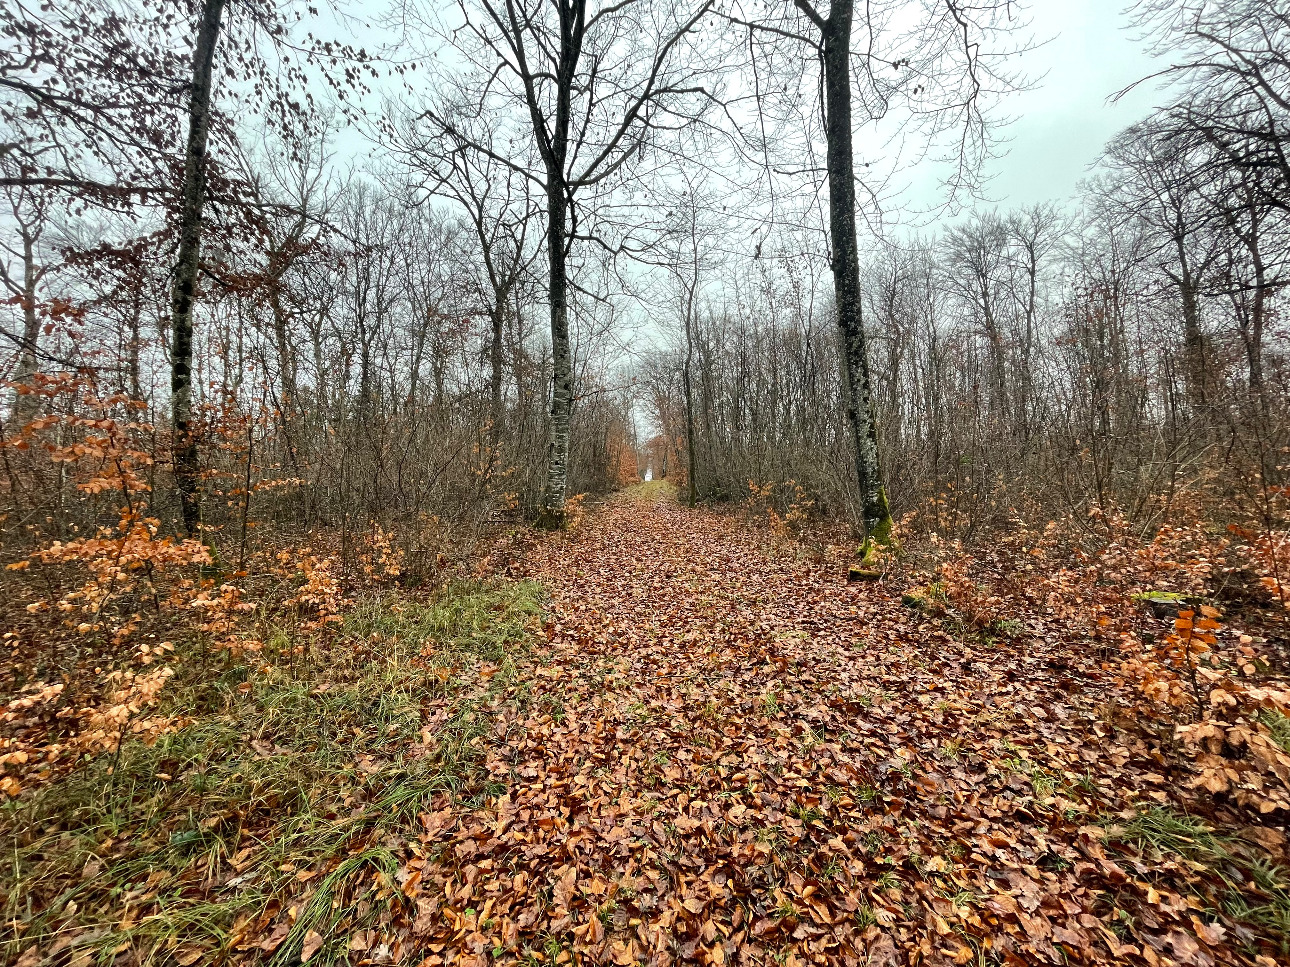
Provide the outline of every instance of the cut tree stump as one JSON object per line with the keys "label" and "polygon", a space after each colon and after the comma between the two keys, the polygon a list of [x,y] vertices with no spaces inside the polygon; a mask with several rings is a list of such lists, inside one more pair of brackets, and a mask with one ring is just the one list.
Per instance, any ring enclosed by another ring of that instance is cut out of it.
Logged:
{"label": "cut tree stump", "polygon": [[851,566],[848,571],[847,578],[849,582],[866,581],[878,581],[882,576],[882,572]]}

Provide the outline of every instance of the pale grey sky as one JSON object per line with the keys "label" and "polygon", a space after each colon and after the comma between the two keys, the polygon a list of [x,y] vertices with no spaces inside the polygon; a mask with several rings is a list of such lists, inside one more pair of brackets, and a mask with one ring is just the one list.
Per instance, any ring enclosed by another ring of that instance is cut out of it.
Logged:
{"label": "pale grey sky", "polygon": [[[1109,138],[1125,126],[1146,116],[1163,97],[1153,85],[1143,85],[1115,104],[1108,103],[1110,95],[1159,68],[1146,53],[1125,11],[1127,0],[1032,0],[1029,12],[1035,38],[1049,42],[1018,57],[1017,63],[1024,73],[1036,79],[1032,89],[1007,96],[999,112],[1015,119],[1004,133],[1009,143],[1000,146],[1002,154],[988,165],[988,196],[1003,207],[1070,198]],[[923,209],[938,201],[937,174],[933,165],[927,162],[909,173],[908,200]]]}

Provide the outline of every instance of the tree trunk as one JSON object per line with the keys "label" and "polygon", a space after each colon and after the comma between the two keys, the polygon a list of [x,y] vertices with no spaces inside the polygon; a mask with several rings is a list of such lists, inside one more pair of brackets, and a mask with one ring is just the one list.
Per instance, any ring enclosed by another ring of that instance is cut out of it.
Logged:
{"label": "tree trunk", "polygon": [[[22,289],[23,331],[19,358],[13,382],[20,385],[29,386],[38,370],[38,344],[40,329],[36,295],[38,282],[42,274],[35,262],[35,238],[32,232],[24,227],[22,232],[23,252],[23,278]],[[15,399],[14,411],[15,425],[20,429],[35,417],[38,407],[39,397],[32,393],[18,392]]]}
{"label": "tree trunk", "polygon": [[1178,279],[1178,283],[1183,316],[1185,369],[1188,398],[1196,410],[1203,410],[1209,402],[1206,341],[1200,326],[1198,285],[1184,262]]}
{"label": "tree trunk", "polygon": [[500,292],[495,298],[491,322],[492,326],[491,339],[489,350],[490,362],[490,416],[491,420],[490,441],[493,452],[492,459],[496,459],[500,445],[502,424],[504,416],[503,407],[503,346],[504,322],[508,296]]}
{"label": "tree trunk", "polygon": [[861,310],[853,160],[850,63],[849,58],[854,0],[834,0],[823,30],[827,153],[833,274],[838,328],[841,337],[845,379],[847,386],[847,415],[855,439],[855,460],[860,491],[866,543],[888,544],[891,534],[891,519],[880,471],[876,429]]}
{"label": "tree trunk", "polygon": [[1257,246],[1253,246],[1253,255],[1255,274],[1255,282],[1251,310],[1250,338],[1247,342],[1247,354],[1249,374],[1249,386],[1255,401],[1260,419],[1265,419],[1268,415],[1268,406],[1264,380],[1262,356],[1262,344],[1266,310],[1267,283],[1265,266]]}
{"label": "tree trunk", "polygon": [[197,445],[192,426],[192,352],[193,326],[192,311],[200,261],[200,242],[205,191],[206,153],[209,129],[213,62],[225,0],[204,0],[200,25],[193,56],[193,73],[188,106],[189,123],[181,200],[179,252],[175,268],[171,302],[172,350],[171,366],[173,458],[184,526],[190,537],[198,530],[201,512]]}
{"label": "tree trunk", "polygon": [[141,379],[140,357],[142,342],[142,323],[143,301],[140,289],[135,288],[129,320],[129,342],[127,350],[127,357],[129,385],[127,390],[132,400],[142,401],[143,393]]}
{"label": "tree trunk", "polygon": [[[549,294],[553,363],[547,479],[540,519],[541,526],[555,528],[564,526],[571,411],[573,399],[572,372],[567,299],[567,225],[569,198],[566,180],[573,80],[582,51],[586,7],[585,0],[562,0],[558,5],[561,23],[554,122],[548,143],[542,149],[546,172],[547,216],[547,240],[549,264]],[[544,128],[536,101],[529,100],[535,131],[541,141]]]}
{"label": "tree trunk", "polygon": [[567,483],[567,470],[572,400],[572,375],[567,304],[566,228],[567,204],[563,181],[563,157],[561,153],[558,169],[548,172],[547,200],[548,210],[549,301],[553,359],[553,376],[547,475],[541,518],[544,526],[555,528],[563,525]]}
{"label": "tree trunk", "polygon": [[275,274],[269,281],[269,298],[273,321],[274,346],[279,358],[284,419],[293,414],[297,403],[297,384],[296,361],[288,333],[290,322],[281,297],[281,274]]}
{"label": "tree trunk", "polygon": [[686,356],[682,374],[686,414],[686,439],[688,468],[687,472],[688,498],[689,506],[694,507],[697,503],[697,490],[694,427],[694,414],[691,371],[692,363],[692,344],[688,319],[686,329],[687,343]]}

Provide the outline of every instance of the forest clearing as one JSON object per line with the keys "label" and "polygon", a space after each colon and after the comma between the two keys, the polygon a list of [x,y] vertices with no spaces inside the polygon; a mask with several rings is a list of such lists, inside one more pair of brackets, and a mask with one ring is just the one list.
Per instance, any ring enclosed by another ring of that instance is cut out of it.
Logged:
{"label": "forest clearing", "polygon": [[[1290,889],[1284,829],[1290,719],[1258,712],[1259,692],[1284,687],[1285,645],[1250,648],[1242,621],[1214,635],[1223,663],[1205,668],[1208,731],[1189,736],[1155,711],[1112,639],[1124,631],[1148,642],[1174,627],[1133,596],[1144,580],[1180,585],[1149,547],[1129,548],[1052,580],[1050,563],[1003,565],[956,556],[919,587],[897,568],[876,581],[847,581],[848,549],[788,537],[744,516],[682,507],[667,484],[641,484],[586,512],[568,534],[507,537],[473,579],[428,602],[377,586],[365,599],[337,604],[335,630],[299,654],[291,647],[198,666],[145,713],[147,739],[79,771],[46,778],[34,797],[9,807],[18,836],[6,845],[7,951],[13,963],[384,963],[1031,964],[1036,963],[1281,964],[1290,948]],[[1232,661],[1260,668],[1256,688],[1215,685]],[[1166,684],[1180,684],[1177,667],[1153,666]]]}

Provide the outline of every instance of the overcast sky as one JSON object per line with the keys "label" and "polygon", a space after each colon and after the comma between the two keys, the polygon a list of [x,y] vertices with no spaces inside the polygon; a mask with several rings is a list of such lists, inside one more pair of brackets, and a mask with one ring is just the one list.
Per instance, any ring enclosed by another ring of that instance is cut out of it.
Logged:
{"label": "overcast sky", "polygon": [[[1002,156],[990,163],[987,194],[1002,207],[1070,198],[1107,140],[1123,127],[1145,116],[1162,97],[1153,86],[1144,85],[1113,105],[1108,96],[1157,69],[1156,64],[1143,50],[1125,12],[1126,0],[1033,0],[1029,14],[1036,39],[1049,42],[1020,56],[1018,62],[1024,72],[1037,79],[1033,89],[1008,96],[1001,112],[1016,119],[1005,132],[1010,143],[1001,146]],[[939,200],[935,167],[925,163],[910,173],[909,201],[921,208],[931,207]]]}
{"label": "overcast sky", "polygon": [[[1030,26],[1019,39],[1032,34],[1037,46],[1015,57],[1009,67],[1033,79],[1031,89],[1008,95],[991,115],[1014,119],[1000,134],[1005,140],[987,168],[986,201],[974,207],[1010,207],[1045,201],[1070,200],[1109,138],[1127,125],[1147,115],[1164,97],[1153,84],[1144,85],[1112,105],[1110,95],[1156,70],[1160,65],[1146,54],[1125,9],[1133,0],[1021,0]],[[926,227],[963,213],[944,210],[943,173],[931,157],[915,162],[912,157],[901,163],[887,189],[882,222],[889,229]],[[895,118],[858,134],[857,155],[863,159],[867,148],[881,154],[893,149],[881,145],[901,120]],[[346,132],[338,140],[343,155],[372,155],[372,148],[355,132]],[[387,0],[367,0],[373,9],[385,9]],[[897,215],[899,209],[925,213],[921,217]]]}

